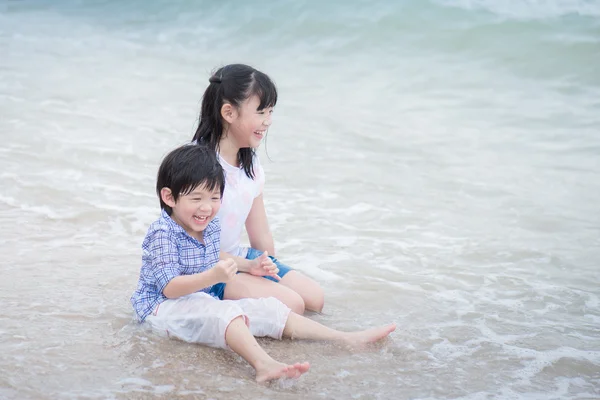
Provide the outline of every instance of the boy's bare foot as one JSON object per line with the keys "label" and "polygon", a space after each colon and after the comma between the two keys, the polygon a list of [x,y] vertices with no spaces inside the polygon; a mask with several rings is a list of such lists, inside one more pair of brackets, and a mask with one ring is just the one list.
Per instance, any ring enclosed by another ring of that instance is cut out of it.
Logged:
{"label": "boy's bare foot", "polygon": [[297,363],[291,365],[287,365],[273,360],[273,361],[261,366],[257,366],[256,371],[256,380],[258,383],[262,383],[281,378],[289,378],[293,379],[298,378],[309,370],[310,366],[309,362]]}
{"label": "boy's bare foot", "polygon": [[349,332],[345,334],[344,340],[348,345],[353,346],[362,345],[375,342],[385,338],[392,332],[397,328],[395,324],[388,325],[357,332]]}

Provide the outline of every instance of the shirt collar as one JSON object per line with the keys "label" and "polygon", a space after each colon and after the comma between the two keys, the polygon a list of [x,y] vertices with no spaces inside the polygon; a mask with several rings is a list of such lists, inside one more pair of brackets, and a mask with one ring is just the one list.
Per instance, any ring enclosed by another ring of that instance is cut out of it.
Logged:
{"label": "shirt collar", "polygon": [[[182,227],[172,219],[164,209],[161,212],[161,218],[173,231],[177,233],[181,233],[192,239],[199,241],[187,233],[183,227]],[[204,231],[203,238],[206,245],[213,240],[213,237],[216,231],[218,231],[218,220],[216,217],[212,220],[211,220]]]}

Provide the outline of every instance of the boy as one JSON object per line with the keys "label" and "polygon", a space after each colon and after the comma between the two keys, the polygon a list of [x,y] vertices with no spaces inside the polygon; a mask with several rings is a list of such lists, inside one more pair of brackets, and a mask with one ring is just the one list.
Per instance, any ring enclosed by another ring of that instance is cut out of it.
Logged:
{"label": "boy", "polygon": [[[255,336],[267,336],[277,339],[284,337],[341,341],[350,344],[374,342],[385,337],[395,329],[394,324],[359,332],[343,332],[332,329],[294,313],[276,298],[221,300],[225,284],[236,277],[238,269],[233,259],[219,261],[220,243],[220,227],[216,215],[220,207],[225,183],[223,170],[214,152],[201,145],[186,145],[174,150],[165,157],[159,169],[156,188],[162,210],[160,218],[151,225],[143,242],[142,264],[138,286],[131,299],[138,320],[149,324],[153,329],[188,342],[199,343],[214,347],[229,348],[246,360],[256,370],[256,381],[263,382],[280,378],[297,378],[309,370],[309,362],[285,364],[272,359],[257,343]],[[275,275],[278,269],[264,258],[251,268],[253,273],[262,268],[265,275]]]}

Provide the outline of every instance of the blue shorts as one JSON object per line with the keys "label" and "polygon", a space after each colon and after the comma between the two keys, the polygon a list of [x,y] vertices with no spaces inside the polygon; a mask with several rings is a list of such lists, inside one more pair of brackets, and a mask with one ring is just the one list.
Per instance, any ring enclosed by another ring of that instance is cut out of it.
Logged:
{"label": "blue shorts", "polygon": [[211,295],[218,298],[218,299],[223,300],[224,293],[225,287],[225,283],[220,283],[213,285],[209,293]]}
{"label": "blue shorts", "polygon": [[[269,257],[277,267],[279,269],[278,274],[279,277],[282,278],[293,269],[280,262],[275,258],[269,255]],[[210,294],[222,300],[223,298],[225,287],[225,283],[220,283],[213,285],[210,291]],[[252,260],[260,256],[264,252],[251,248],[249,248],[245,259]],[[268,279],[275,282],[279,282],[277,280],[269,276],[265,276],[262,278]]]}

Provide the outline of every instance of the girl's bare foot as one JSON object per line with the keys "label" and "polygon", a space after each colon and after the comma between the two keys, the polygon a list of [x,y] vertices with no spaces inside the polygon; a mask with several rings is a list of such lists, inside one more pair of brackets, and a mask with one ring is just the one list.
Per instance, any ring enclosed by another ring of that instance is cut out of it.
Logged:
{"label": "girl's bare foot", "polygon": [[385,338],[392,332],[397,328],[395,324],[388,325],[357,332],[349,332],[344,335],[344,340],[348,345],[353,346],[362,345],[375,342]]}
{"label": "girl's bare foot", "polygon": [[287,365],[273,360],[273,361],[256,367],[256,380],[258,383],[262,383],[281,378],[289,378],[294,379],[299,377],[310,369],[310,365],[308,362],[300,363],[296,363],[291,365]]}

